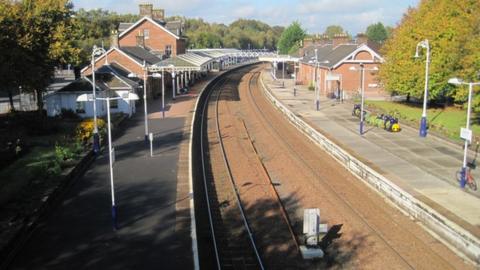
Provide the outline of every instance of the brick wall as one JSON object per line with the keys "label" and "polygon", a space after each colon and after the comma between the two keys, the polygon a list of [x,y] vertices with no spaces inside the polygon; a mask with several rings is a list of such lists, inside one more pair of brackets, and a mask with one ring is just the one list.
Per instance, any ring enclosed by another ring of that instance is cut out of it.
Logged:
{"label": "brick wall", "polygon": [[145,20],[127,33],[119,38],[119,46],[137,46],[137,35],[143,35],[145,29],[148,29],[149,33],[149,38],[145,40],[145,46],[153,50],[160,51],[165,51],[166,46],[170,45],[172,49],[172,56],[176,56],[177,54],[181,54],[185,52],[185,45],[184,41],[178,40],[175,37],[165,30],[162,29],[158,26],[147,20]]}

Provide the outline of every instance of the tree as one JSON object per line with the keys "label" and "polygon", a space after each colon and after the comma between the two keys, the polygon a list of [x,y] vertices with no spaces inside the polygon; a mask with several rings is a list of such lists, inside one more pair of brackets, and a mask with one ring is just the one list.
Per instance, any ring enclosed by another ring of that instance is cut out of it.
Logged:
{"label": "tree", "polygon": [[331,39],[336,35],[339,34],[343,34],[345,32],[343,28],[341,26],[337,25],[330,25],[329,27],[328,25],[324,33],[326,35]]}
{"label": "tree", "polygon": [[288,54],[292,49],[295,45],[297,45],[305,38],[306,34],[305,30],[302,29],[301,24],[297,21],[295,21],[289,26],[284,30],[278,42],[278,48],[281,54]]}
{"label": "tree", "polygon": [[42,93],[49,84],[56,65],[77,61],[79,50],[72,45],[71,38],[71,27],[70,18],[72,6],[68,0],[45,0],[39,1],[27,0],[23,1],[3,0],[0,3],[0,19],[2,23],[0,28],[2,33],[0,57],[1,61],[0,80],[12,97],[12,92],[20,89],[36,93],[39,111],[43,109]]}
{"label": "tree", "polygon": [[422,40],[428,39],[431,47],[431,54],[429,100],[440,100],[444,98],[453,98],[460,103],[466,100],[466,88],[450,86],[447,80],[452,77],[461,77],[467,79],[475,78],[480,67],[480,54],[478,50],[480,43],[480,21],[476,16],[474,11],[480,10],[480,2],[467,0],[450,1],[446,0],[425,0],[420,2],[419,7],[409,9],[403,18],[400,24],[393,32],[393,36],[385,44],[383,50],[386,61],[382,66],[380,73],[381,80],[388,91],[408,95],[421,99],[423,95],[424,88],[425,50],[422,51],[422,60],[415,60],[413,57],[417,43]]}
{"label": "tree", "polygon": [[371,40],[381,44],[385,42],[388,37],[388,33],[384,25],[380,22],[377,22],[379,23],[372,24],[367,27],[366,32],[367,37]]}

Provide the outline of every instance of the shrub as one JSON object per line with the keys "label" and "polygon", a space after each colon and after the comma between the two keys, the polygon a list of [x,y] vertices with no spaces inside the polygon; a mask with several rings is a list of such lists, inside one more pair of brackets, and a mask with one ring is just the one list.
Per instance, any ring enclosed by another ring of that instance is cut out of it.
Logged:
{"label": "shrub", "polygon": [[[76,140],[85,144],[92,138],[94,130],[94,124],[93,119],[85,119],[77,125],[75,136]],[[104,120],[100,118],[97,118],[97,123],[100,136],[101,134],[102,136],[105,132],[106,124]]]}
{"label": "shrub", "polygon": [[315,89],[314,83],[312,82],[311,81],[308,87],[309,92],[310,91],[314,91]]}
{"label": "shrub", "polygon": [[57,176],[61,174],[62,170],[60,163],[56,160],[50,160],[42,164],[42,166],[41,171],[44,177],[52,177]]}
{"label": "shrub", "polygon": [[68,147],[60,146],[58,144],[56,145],[55,146],[55,158],[57,161],[57,162],[61,163],[68,160],[74,159],[76,155],[73,151],[73,150]]}

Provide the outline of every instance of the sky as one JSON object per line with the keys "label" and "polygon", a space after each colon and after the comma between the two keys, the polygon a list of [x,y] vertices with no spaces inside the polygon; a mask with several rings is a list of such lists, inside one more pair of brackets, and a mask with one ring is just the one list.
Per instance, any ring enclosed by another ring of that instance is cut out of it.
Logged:
{"label": "sky", "polygon": [[400,20],[408,7],[415,7],[421,0],[255,0],[208,0],[146,0],[142,1],[136,0],[73,0],[74,8],[95,9],[99,8],[120,13],[138,13],[138,3],[153,3],[155,8],[165,9],[166,16],[180,15],[190,18],[202,18],[209,22],[223,23],[228,24],[239,18],[254,19],[260,20],[271,25],[287,26],[295,20],[299,21],[307,32],[311,34],[322,33],[328,25],[340,25],[351,34],[355,34],[365,31],[367,26],[373,23],[380,22],[389,26],[395,26]]}

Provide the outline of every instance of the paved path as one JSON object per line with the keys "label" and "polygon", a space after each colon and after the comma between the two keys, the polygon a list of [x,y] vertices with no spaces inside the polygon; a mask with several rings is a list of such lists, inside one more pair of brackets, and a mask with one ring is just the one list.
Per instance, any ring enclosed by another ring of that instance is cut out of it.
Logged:
{"label": "paved path", "polygon": [[155,100],[149,103],[149,128],[154,134],[154,158],[150,157],[149,149],[144,143],[143,105],[138,106],[136,115],[125,123],[122,131],[113,142],[116,153],[116,161],[114,169],[116,199],[119,213],[119,231],[113,231],[111,221],[108,158],[105,152],[78,181],[66,195],[64,201],[40,224],[30,240],[18,255],[11,266],[12,269],[193,269],[192,241],[190,235],[190,218],[188,172],[188,150],[188,146],[191,114],[196,98],[196,93],[215,75],[213,74],[196,84],[189,95],[178,97],[173,103],[168,97],[166,119],[161,118],[161,99]]}
{"label": "paved path", "polygon": [[[265,72],[263,76],[264,81],[278,99],[318,130],[334,140],[356,156],[361,158],[396,184],[478,237],[480,236],[480,200],[478,192],[467,192],[459,188],[454,175],[462,164],[463,151],[461,147],[430,135],[426,138],[420,138],[416,129],[406,128],[400,133],[390,133],[382,129],[366,126],[366,132],[361,138],[358,132],[359,120],[351,115],[353,105],[349,103],[342,104],[334,100],[321,98],[320,104],[320,111],[315,111],[314,98],[314,92],[298,86],[297,95],[293,97],[293,80],[285,80],[285,88],[280,87],[281,83],[273,81],[269,73]],[[473,158],[473,153],[469,159]]]}

